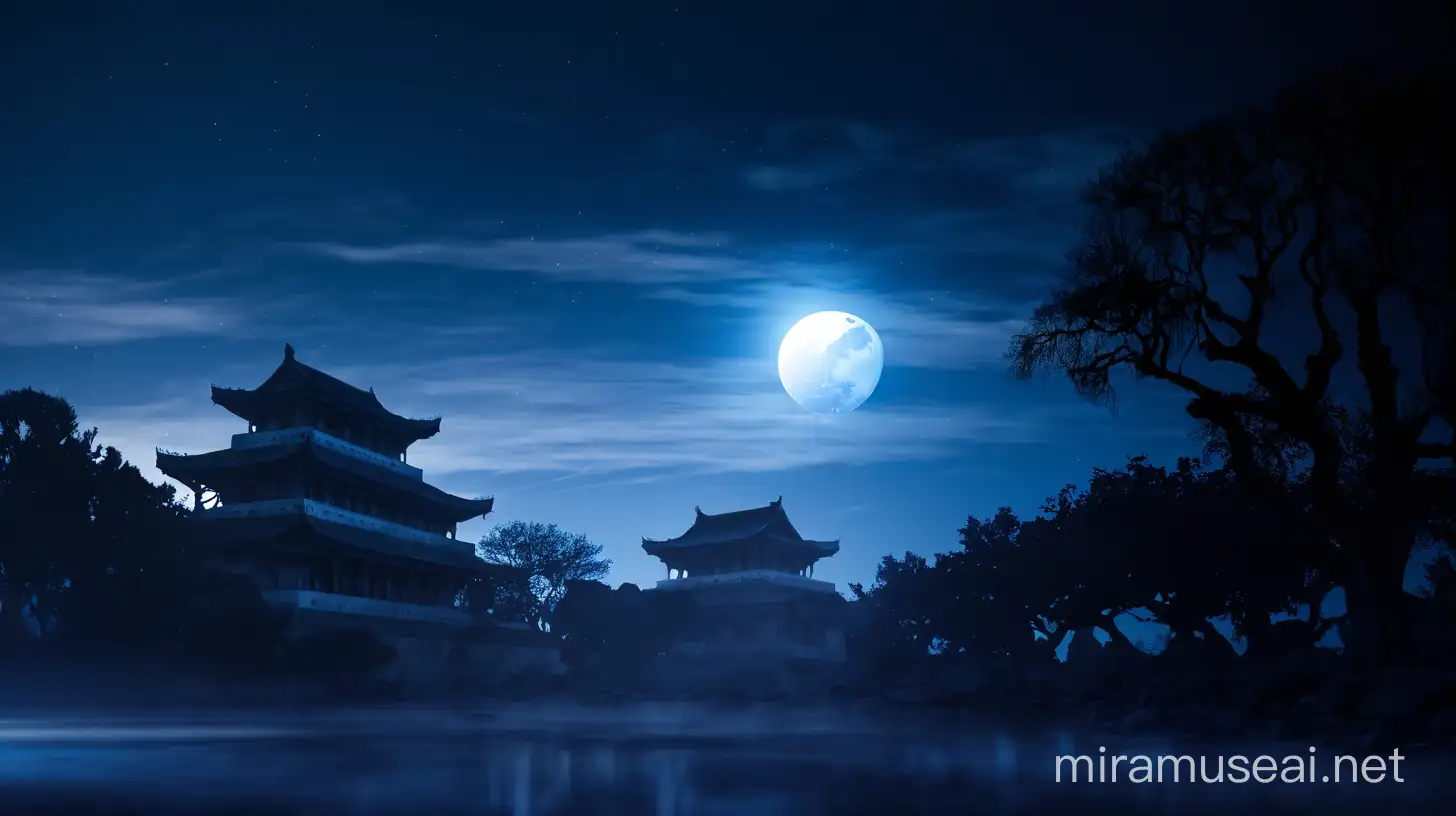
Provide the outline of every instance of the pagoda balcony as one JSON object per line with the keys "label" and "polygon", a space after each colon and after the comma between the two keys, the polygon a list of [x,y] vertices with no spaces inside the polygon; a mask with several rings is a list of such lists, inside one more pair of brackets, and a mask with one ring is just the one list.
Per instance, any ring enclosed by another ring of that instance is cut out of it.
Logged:
{"label": "pagoda balcony", "polygon": [[264,600],[272,606],[312,612],[321,612],[381,619],[388,619],[460,626],[469,626],[478,623],[478,616],[459,609],[350,596],[309,590],[277,589],[263,591]]}
{"label": "pagoda balcony", "polygon": [[388,521],[314,500],[297,497],[228,504],[197,511],[197,519],[207,521],[234,518],[272,518],[291,515],[305,515],[324,521],[350,526],[428,545],[456,547],[473,551],[470,545],[444,535]]}
{"label": "pagoda balcony", "polygon": [[268,431],[234,434],[231,439],[231,448],[235,450],[253,449],[278,445],[301,444],[312,439],[312,443],[368,463],[383,467],[416,480],[423,480],[423,473],[421,469],[310,427],[300,427]]}
{"label": "pagoda balcony", "polygon": [[730,573],[661,580],[656,583],[656,588],[662,590],[685,590],[713,586],[734,586],[758,583],[766,583],[833,594],[837,592],[834,583],[810,578],[790,573],[766,569],[756,569]]}

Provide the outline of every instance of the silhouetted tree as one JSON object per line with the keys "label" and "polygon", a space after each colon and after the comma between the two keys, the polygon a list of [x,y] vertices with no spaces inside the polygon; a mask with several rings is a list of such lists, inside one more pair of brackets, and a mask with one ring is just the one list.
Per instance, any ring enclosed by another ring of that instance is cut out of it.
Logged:
{"label": "silhouetted tree", "polygon": [[[1191,647],[1212,657],[1233,658],[1232,647],[1213,625],[1213,619],[1228,618],[1255,655],[1274,654],[1289,641],[1286,632],[1276,641],[1269,621],[1273,613],[1293,613],[1301,604],[1316,607],[1328,589],[1327,576],[1336,552],[1328,532],[1296,482],[1245,491],[1230,469],[1207,470],[1191,459],[1181,459],[1174,468],[1158,467],[1136,456],[1121,470],[1096,469],[1086,486],[1069,485],[1047,500],[1039,517],[1021,521],[1006,507],[987,519],[970,518],[961,532],[961,549],[937,555],[933,564],[912,553],[883,559],[871,589],[850,585],[862,607],[857,656],[881,664],[880,672],[905,668],[932,652],[982,661],[990,656],[1049,659],[1047,642],[1056,643],[1067,632],[1100,629],[1124,647],[1133,645],[1117,621],[1125,613],[1167,626],[1181,653]],[[1301,646],[1312,648],[1326,627],[1311,624]]]}
{"label": "silhouetted tree", "polygon": [[4,630],[14,635],[38,634],[63,643],[130,650],[171,637],[181,627],[181,598],[186,570],[180,524],[185,512],[171,487],[151,484],[113,448],[96,445],[96,429],[80,431],[74,409],[64,400],[28,388],[0,394],[0,529],[6,532],[0,539],[0,609]]}
{"label": "silhouetted tree", "polygon": [[185,511],[171,486],[151,484],[113,448],[96,445],[96,429],[80,430],[74,410],[65,400],[30,389],[0,393],[0,629],[5,635],[0,648],[39,646],[51,655],[88,662],[98,659],[134,664],[145,658],[176,660],[231,676],[284,669],[344,675],[368,671],[389,657],[381,644],[351,635],[313,640],[293,648],[281,663],[290,614],[266,606],[257,585],[247,578],[203,568],[189,553]]}
{"label": "silhouetted tree", "polygon": [[567,589],[553,611],[550,631],[560,639],[563,660],[570,668],[579,669],[601,660],[608,647],[611,634],[612,588],[598,580],[572,580],[567,582]]}
{"label": "silhouetted tree", "polygon": [[983,519],[969,518],[960,532],[961,550],[937,555],[935,568],[943,577],[933,582],[945,596],[947,623],[944,636],[953,650],[965,649],[977,658],[992,655],[1024,657],[1034,645],[1034,632],[1050,637],[1049,625],[1032,609],[1033,599],[1044,600],[1046,594],[1041,592],[1048,575],[1021,545],[1020,535],[1024,525],[1008,507],[1002,507],[994,517]]}
{"label": "silhouetted tree", "polygon": [[940,576],[925,558],[907,551],[901,560],[886,554],[878,567],[874,583],[867,590],[861,583],[851,583],[849,587],[855,599],[860,625],[851,645],[858,659],[866,663],[878,674],[888,676],[907,670],[927,656],[939,632],[946,631],[941,613],[949,596],[943,589]]}
{"label": "silhouetted tree", "polygon": [[655,630],[657,622],[647,595],[635,584],[623,583],[613,593],[612,613],[608,617],[609,664],[612,676],[620,682],[635,683],[643,670],[656,654],[658,639]]}
{"label": "silhouetted tree", "polygon": [[513,521],[498,525],[482,537],[476,548],[477,555],[489,563],[502,564],[523,570],[531,582],[530,597],[519,599],[528,605],[529,619],[542,625],[565,593],[568,581],[601,579],[610,571],[611,561],[602,557],[602,546],[593,543],[583,535],[568,532],[555,525],[535,522]]}
{"label": "silhouetted tree", "polygon": [[684,604],[686,593],[643,593],[635,584],[624,583],[614,591],[600,581],[573,580],[551,617],[551,633],[559,638],[564,662],[581,676],[619,688],[638,686],[644,670],[673,638],[676,626],[686,622],[686,616],[692,613],[691,604]]}
{"label": "silhouetted tree", "polygon": [[[1310,500],[1340,528],[1340,572],[1353,617],[1368,624],[1359,648],[1370,659],[1392,660],[1401,652],[1410,604],[1401,586],[1422,510],[1411,505],[1418,462],[1452,457],[1456,411],[1456,369],[1450,314],[1456,313],[1447,249],[1450,121],[1429,114],[1447,95],[1448,71],[1436,71],[1382,86],[1353,71],[1285,92],[1270,109],[1234,113],[1158,139],[1107,169],[1084,197],[1093,212],[1065,283],[1037,312],[1009,349],[1014,372],[1061,371],[1087,396],[1111,401],[1114,370],[1175,385],[1191,394],[1187,413],[1220,429],[1230,466],[1253,491],[1271,470],[1260,461],[1259,426],[1308,449]],[[1332,378],[1349,348],[1363,384],[1369,430],[1369,469],[1357,499],[1342,480],[1349,454],[1330,404]],[[1302,304],[1317,336],[1316,348],[1304,360],[1302,376],[1278,357],[1268,341],[1270,316],[1287,302]],[[1225,390],[1190,360],[1240,366],[1254,382],[1250,391]],[[1404,329],[1414,334],[1422,366],[1402,382],[1393,347]],[[1445,419],[1444,442],[1427,441],[1438,418]]]}

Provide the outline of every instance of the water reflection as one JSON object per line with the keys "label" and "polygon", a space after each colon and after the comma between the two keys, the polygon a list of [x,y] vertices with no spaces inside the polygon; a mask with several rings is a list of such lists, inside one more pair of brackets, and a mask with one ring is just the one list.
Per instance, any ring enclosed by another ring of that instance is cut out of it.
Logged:
{"label": "water reflection", "polygon": [[[884,729],[879,734],[862,728],[719,730],[711,737],[596,723],[594,728],[551,728],[547,734],[503,728],[499,719],[463,728],[464,714],[445,717],[383,717],[282,722],[270,727],[233,723],[99,724],[72,721],[0,722],[0,813],[92,812],[181,813],[217,812],[367,814],[657,814],[661,816],[892,813],[1193,813],[1275,809],[1287,812],[1361,812],[1374,804],[1418,809],[1435,791],[1435,776],[1413,761],[1405,785],[1083,785],[1053,784],[1052,769],[1056,754],[1095,753],[1098,741],[1057,732],[1038,737],[1001,732],[933,734],[924,728]],[[1174,752],[1174,746],[1145,741],[1119,750],[1146,753]]]}

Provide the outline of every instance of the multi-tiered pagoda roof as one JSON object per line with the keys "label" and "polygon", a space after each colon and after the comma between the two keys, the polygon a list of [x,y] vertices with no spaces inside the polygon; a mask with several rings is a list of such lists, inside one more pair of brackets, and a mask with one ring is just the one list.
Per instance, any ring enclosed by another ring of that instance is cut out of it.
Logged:
{"label": "multi-tiered pagoda roof", "polygon": [[[298,501],[289,512],[254,516],[236,515],[218,519],[207,527],[208,545],[222,551],[228,549],[257,551],[261,549],[287,547],[290,542],[307,541],[328,545],[326,549],[337,552],[368,552],[392,562],[423,562],[469,573],[501,573],[509,569],[480,560],[469,543],[445,539],[428,542],[326,519],[327,509],[320,514],[315,506]],[[204,513],[198,522],[209,522],[208,514]]]}
{"label": "multi-tiered pagoda roof", "polygon": [[266,471],[280,469],[296,473],[314,473],[344,482],[371,483],[408,497],[430,508],[433,515],[458,523],[488,514],[493,510],[493,498],[465,498],[448,493],[410,474],[370,460],[340,452],[327,436],[317,432],[299,431],[295,440],[261,447],[224,449],[203,454],[189,455],[157,451],[157,468],[188,485],[199,482],[222,488],[222,482],[245,483]]}
{"label": "multi-tiered pagoda roof", "polygon": [[372,390],[363,390],[298,361],[291,345],[286,345],[284,360],[263,384],[254,389],[237,389],[212,386],[212,400],[233,414],[252,423],[263,424],[268,418],[293,408],[300,402],[320,403],[348,415],[368,422],[390,436],[407,444],[432,437],[440,431],[441,418],[412,419],[387,411]]}
{"label": "multi-tiered pagoda roof", "polygon": [[[366,556],[379,564],[407,565],[421,563],[478,573],[490,567],[474,555],[473,546],[455,539],[455,525],[493,512],[493,499],[458,497],[424,481],[422,470],[403,461],[405,447],[440,430],[440,419],[408,419],[387,411],[374,395],[297,361],[292,345],[285,346],[284,360],[262,385],[254,389],[212,388],[213,401],[250,423],[248,432],[233,435],[231,447],[193,456],[157,450],[157,469],[193,489],[200,512],[193,517],[219,551],[256,559],[311,552]],[[216,503],[207,505],[203,494],[212,494]]]}

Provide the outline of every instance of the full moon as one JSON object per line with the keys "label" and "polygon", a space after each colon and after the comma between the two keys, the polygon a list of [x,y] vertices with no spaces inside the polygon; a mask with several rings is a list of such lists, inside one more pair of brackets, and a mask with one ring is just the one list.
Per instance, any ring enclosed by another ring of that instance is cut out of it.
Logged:
{"label": "full moon", "polygon": [[819,414],[847,413],[859,407],[874,391],[881,376],[884,360],[883,346],[880,337],[870,325],[854,315],[837,311],[823,311],[804,317],[788,331],[781,344],[778,359],[779,376],[787,393],[805,409]]}

